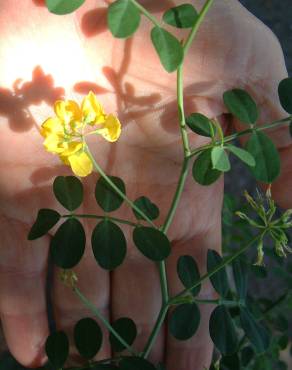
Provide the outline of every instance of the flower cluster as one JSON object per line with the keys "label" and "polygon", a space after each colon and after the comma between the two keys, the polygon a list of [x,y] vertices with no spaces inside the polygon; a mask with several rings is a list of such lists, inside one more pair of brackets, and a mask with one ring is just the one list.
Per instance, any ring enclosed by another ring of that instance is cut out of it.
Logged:
{"label": "flower cluster", "polygon": [[100,135],[109,142],[114,142],[119,138],[121,131],[121,125],[117,117],[112,114],[107,115],[99,102],[93,92],[90,92],[83,100],[80,107],[75,101],[70,100],[64,101],[56,101],[54,105],[54,109],[56,116],[48,118],[41,126],[41,135],[45,138],[44,143],[46,150],[52,153],[57,154],[64,164],[71,166],[72,171],[78,176],[84,177],[90,174],[93,169],[93,164],[86,150],[85,136],[89,134],[86,130],[90,127],[92,130],[90,134],[95,133]]}
{"label": "flower cluster", "polygon": [[275,251],[278,256],[282,257],[286,257],[286,252],[292,253],[292,249],[288,245],[288,238],[286,234],[287,229],[292,228],[292,209],[288,210],[281,216],[275,219],[275,216],[277,209],[275,202],[272,198],[270,186],[268,188],[265,196],[259,193],[257,199],[255,199],[245,192],[245,197],[248,203],[256,213],[258,219],[252,219],[242,212],[235,212],[242,219],[246,221],[252,226],[264,231],[257,246],[258,254],[256,265],[263,265],[264,253],[264,246],[263,239],[264,235],[269,235],[275,243]]}

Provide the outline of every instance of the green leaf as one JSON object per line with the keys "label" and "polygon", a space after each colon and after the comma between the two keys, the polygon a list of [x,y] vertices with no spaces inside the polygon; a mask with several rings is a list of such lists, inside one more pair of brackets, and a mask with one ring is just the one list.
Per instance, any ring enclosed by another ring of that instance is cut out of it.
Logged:
{"label": "green leaf", "polygon": [[[135,200],[134,203],[147,217],[151,220],[157,219],[159,216],[159,208],[146,197],[144,196],[142,196]],[[133,210],[135,217],[139,220],[144,220],[144,218],[134,210]]]}
{"label": "green leaf", "polygon": [[212,134],[214,131],[213,125],[211,121],[207,117],[202,114],[198,113],[194,113],[187,117],[186,119],[186,123],[191,130],[197,134],[203,136],[208,137],[212,137]]}
{"label": "green leaf", "polygon": [[255,124],[258,118],[259,114],[258,110],[257,105],[253,99],[245,90],[239,89],[234,89],[224,93],[223,97],[224,103],[230,113],[231,113],[243,123],[251,124]]}
{"label": "green leaf", "polygon": [[154,366],[148,361],[140,357],[126,357],[122,359],[119,364],[119,369],[122,370],[156,370]]}
{"label": "green leaf", "polygon": [[213,166],[213,170],[214,169],[224,172],[228,172],[230,170],[231,166],[229,160],[228,155],[223,147],[217,146],[215,147],[213,147],[211,153],[211,158]]}
{"label": "green leaf", "polygon": [[246,145],[246,148],[250,154],[255,158],[256,163],[255,167],[249,169],[256,179],[257,180],[266,183],[271,183],[279,176],[280,172],[280,159],[279,154],[273,142],[268,136],[259,131],[253,132]]}
{"label": "green leaf", "polygon": [[253,347],[247,346],[249,347],[244,347],[241,352],[241,356],[242,364],[244,367],[248,366],[248,365],[252,360],[255,356],[254,352],[252,348]]}
{"label": "green leaf", "polygon": [[[123,199],[116,192],[106,181],[103,177],[100,177],[96,184],[95,193],[95,197],[98,204],[105,212],[111,212],[118,209],[123,203]],[[126,194],[126,189],[123,180],[117,177],[112,176],[108,176],[117,188],[124,194]]]}
{"label": "green leaf", "polygon": [[[180,257],[177,264],[177,272],[180,280],[185,288],[189,288],[193,286],[200,278],[200,275],[198,267],[196,262],[192,256],[185,255]],[[201,288],[201,284],[199,284],[199,285],[191,290],[191,291],[194,297],[195,296],[199,294]]]}
{"label": "green leaf", "polygon": [[196,303],[192,303],[190,304],[182,304],[174,308],[174,309],[170,316],[169,321],[169,328],[170,332],[176,339],[181,340],[186,340],[192,337],[196,332],[199,326],[200,320],[200,312]]}
{"label": "green leaf", "polygon": [[280,82],[278,89],[279,99],[280,97],[280,102],[285,111],[286,111],[290,114],[292,114],[292,78],[286,78]]}
{"label": "green leaf", "polygon": [[284,334],[286,335],[282,335],[278,340],[278,344],[280,348],[282,351],[286,349],[289,343],[289,339],[288,335]]}
{"label": "green leaf", "polygon": [[152,29],[151,34],[151,38],[154,46],[162,64],[165,69],[168,73],[175,71],[179,67],[183,60],[183,50],[182,46],[178,40],[174,36],[164,29],[157,26]]}
{"label": "green leaf", "polygon": [[[226,272],[225,267],[224,267],[220,269],[220,270],[210,277],[210,280],[215,290],[223,297],[225,297],[229,291],[228,280]],[[209,249],[207,255],[207,269],[208,273],[209,273],[214,270],[217,266],[221,264],[223,260],[221,256],[214,250]]]}
{"label": "green leaf", "polygon": [[201,153],[196,159],[193,166],[192,171],[193,178],[201,185],[210,185],[216,181],[217,181],[220,176],[223,173],[213,168],[211,157],[211,149],[208,149]]}
{"label": "green leaf", "polygon": [[54,236],[52,237],[50,245],[50,252],[53,260],[55,264],[59,267],[66,269],[72,268],[79,263],[84,253],[86,239],[84,230],[82,224],[77,219],[73,218],[68,218],[59,228]]}
{"label": "green leaf", "polygon": [[229,312],[227,308],[223,305],[218,305],[214,310],[211,315],[209,323],[209,330],[211,338],[215,345],[222,355],[226,356],[227,355],[231,355],[236,352],[238,345],[238,340],[235,327]]}
{"label": "green leaf", "polygon": [[160,231],[151,227],[139,226],[134,229],[133,234],[133,240],[136,246],[143,255],[150,259],[154,261],[162,261],[168,257],[171,251],[170,243],[166,235]]}
{"label": "green leaf", "polygon": [[121,265],[126,256],[127,246],[125,237],[123,232],[119,226],[109,220],[105,220],[97,224],[92,234],[92,240],[91,238],[93,252],[96,260],[101,267],[108,270],[112,270]]}
{"label": "green leaf", "polygon": [[48,209],[40,209],[38,213],[37,218],[30,231],[28,236],[28,240],[33,240],[38,238],[44,235],[59,221],[60,217],[61,217],[59,213],[54,210]]}
{"label": "green leaf", "polygon": [[111,364],[99,364],[92,367],[88,368],[88,370],[117,370],[120,369],[116,366]]}
{"label": "green leaf", "polygon": [[254,167],[256,164],[254,157],[247,151],[230,144],[226,146],[226,150],[227,149],[240,159],[240,160],[246,164],[251,167]]}
{"label": "green leaf", "polygon": [[107,19],[108,23],[108,26],[112,34],[117,38],[126,38],[130,36],[135,33],[139,26],[141,20],[141,16],[139,11],[137,7],[133,4],[131,0],[118,0],[109,5]]}
{"label": "green leaf", "polygon": [[172,8],[166,11],[163,16],[163,21],[168,24],[178,28],[192,28],[196,21],[198,17],[198,14],[195,8],[190,4],[182,4],[182,5],[175,7]]}
{"label": "green leaf", "polygon": [[81,182],[77,177],[71,176],[64,177],[59,175],[54,181],[53,186],[53,190],[56,198],[60,203],[62,205],[69,211],[73,211],[78,208],[81,204],[83,200],[83,186]]}
{"label": "green leaf", "polygon": [[[135,324],[134,321],[129,318],[123,317],[125,318],[120,318],[113,323],[112,326],[115,330],[126,342],[128,344],[131,346],[136,338],[137,334],[137,329]],[[114,352],[119,352],[123,351],[126,347],[111,333],[110,332],[109,339],[112,348]]]}
{"label": "green leaf", "polygon": [[81,356],[86,359],[91,359],[97,354],[101,347],[103,334],[101,329],[97,322],[91,318],[83,318],[77,322],[74,328],[74,339],[76,347]]}
{"label": "green leaf", "polygon": [[238,354],[234,354],[230,356],[225,356],[221,358],[220,363],[220,370],[242,370],[240,366],[240,360]]}
{"label": "green leaf", "polygon": [[240,319],[241,325],[247,337],[254,346],[257,352],[257,353],[261,353],[267,350],[269,346],[270,341],[269,339],[269,335],[266,329],[256,321],[250,312],[247,308],[241,307],[240,310]]}
{"label": "green leaf", "polygon": [[247,292],[248,272],[248,270],[246,264],[240,259],[236,259],[232,264],[234,280],[237,292],[240,298],[244,300],[246,298]]}
{"label": "green leaf", "polygon": [[60,331],[59,332],[51,333],[53,334],[49,335],[46,341],[45,347],[46,353],[51,364],[58,369],[62,368],[66,361],[68,357],[69,353],[69,341],[67,336],[64,332]]}
{"label": "green leaf", "polygon": [[46,0],[46,4],[48,9],[50,12],[58,15],[62,15],[71,13],[78,9],[80,6],[84,4],[85,0]]}

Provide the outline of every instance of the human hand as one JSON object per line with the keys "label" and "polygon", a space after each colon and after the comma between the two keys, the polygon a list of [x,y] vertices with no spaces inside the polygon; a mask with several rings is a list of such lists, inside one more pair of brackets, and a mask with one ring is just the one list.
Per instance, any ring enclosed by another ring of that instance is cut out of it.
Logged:
{"label": "human hand", "polygon": [[[79,100],[91,89],[96,93],[108,112],[116,112],[123,126],[122,136],[116,144],[107,144],[99,137],[91,137],[89,144],[97,160],[107,173],[120,177],[126,182],[128,195],[132,200],[144,194],[160,206],[161,214],[156,225],[163,224],[175,190],[182,160],[182,152],[177,119],[175,75],[164,72],[149,41],[149,25],[145,21],[134,38],[126,41],[114,40],[105,27],[106,2],[96,7],[87,3],[73,15],[59,17],[49,14],[39,0],[23,4],[13,0],[2,5],[0,17],[0,84],[1,174],[0,178],[1,220],[0,227],[2,238],[0,256],[0,312],[7,342],[12,353],[25,365],[38,365],[44,356],[43,347],[48,331],[45,290],[49,236],[32,242],[26,240],[37,209],[46,207],[59,209],[50,189],[53,177],[71,172],[62,166],[57,158],[44,151],[38,128],[44,119],[51,115],[53,102],[62,96]],[[226,129],[229,123],[222,100],[222,93],[229,88],[246,87],[261,104],[261,121],[278,119],[285,115],[278,103],[277,84],[286,74],[280,47],[272,34],[236,1],[217,1],[210,12],[191,51],[185,66],[185,87],[186,109],[188,113],[198,111],[210,117],[217,117]],[[160,305],[160,287],[156,266],[139,253],[131,243],[131,229],[124,228],[128,241],[127,260],[111,274],[97,266],[88,244],[85,256],[75,270],[78,276],[80,290],[111,319],[127,316],[136,321],[140,334],[134,347],[142,349],[155,321]],[[167,262],[171,295],[181,289],[176,276],[176,262],[179,255],[194,255],[203,272],[207,248],[220,249],[222,180],[209,187],[201,187],[189,178],[169,234],[173,250]],[[165,360],[168,370],[200,369],[209,365],[212,349],[208,334],[208,311],[204,306],[201,325],[195,337],[186,342],[177,342],[162,329],[151,356],[154,362]],[[62,285],[55,270],[52,297],[57,326],[70,331],[77,319],[89,314],[68,288]],[[291,145],[282,129],[273,134],[283,154],[283,176],[275,186],[275,196],[284,204],[289,205],[288,188],[292,181],[288,174]],[[84,181],[87,193],[82,213],[97,213],[93,192],[97,176],[93,175]],[[173,4],[169,1],[144,1],[146,7],[160,15],[162,11]],[[132,219],[132,213],[125,204],[116,214],[117,217]],[[109,343],[105,340],[98,357],[105,358],[111,356]],[[192,148],[204,144],[204,138],[190,134]],[[84,225],[89,234],[95,223],[86,221]],[[213,294],[208,286],[201,293],[207,297]],[[204,2],[195,0],[194,4],[198,9]],[[94,16],[99,19],[97,27],[91,21]],[[284,184],[286,191],[276,192]]]}

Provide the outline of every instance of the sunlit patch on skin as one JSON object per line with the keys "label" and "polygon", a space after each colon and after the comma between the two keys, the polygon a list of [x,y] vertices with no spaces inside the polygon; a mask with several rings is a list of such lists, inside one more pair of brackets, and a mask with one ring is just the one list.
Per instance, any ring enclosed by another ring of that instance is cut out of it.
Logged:
{"label": "sunlit patch on skin", "polygon": [[40,43],[32,42],[28,39],[24,40],[20,43],[15,40],[15,43],[9,45],[9,52],[10,58],[5,60],[8,62],[1,67],[6,71],[3,75],[5,79],[2,83],[8,84],[15,80],[15,72],[24,79],[30,79],[32,65],[41,65],[44,70],[54,75],[54,78],[57,84],[65,87],[71,85],[73,76],[77,75],[80,79],[89,80],[94,75],[87,63],[82,52],[80,52],[80,46],[74,40],[66,39],[66,45],[64,45],[63,38],[62,36],[62,40],[52,38],[52,40],[47,40],[41,44]]}

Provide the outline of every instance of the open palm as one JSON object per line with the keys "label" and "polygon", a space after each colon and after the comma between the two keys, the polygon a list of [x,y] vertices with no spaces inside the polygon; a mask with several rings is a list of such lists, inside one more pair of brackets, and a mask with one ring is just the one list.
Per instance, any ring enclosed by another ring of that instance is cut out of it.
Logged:
{"label": "open palm", "polygon": [[[55,176],[70,174],[70,169],[62,165],[57,157],[45,152],[39,130],[40,124],[51,115],[54,101],[63,97],[80,101],[90,89],[97,95],[107,111],[117,114],[122,124],[122,136],[116,144],[107,143],[100,137],[90,137],[88,143],[96,159],[107,174],[121,177],[126,184],[128,197],[133,200],[144,194],[160,207],[160,217],[155,223],[160,226],[164,221],[177,185],[183,154],[177,116],[175,74],[167,74],[160,65],[149,38],[149,25],[145,20],[134,38],[124,41],[114,39],[106,29],[106,2],[95,6],[89,2],[73,15],[60,17],[49,14],[41,1],[32,0],[24,2],[0,0],[0,156],[0,314],[8,347],[23,365],[39,365],[44,358],[43,346],[48,332],[45,286],[48,263],[49,235],[31,243],[27,241],[27,235],[39,208],[53,208],[64,213],[53,197],[51,184]],[[272,121],[285,115],[278,105],[277,83],[287,75],[280,47],[273,35],[235,0],[216,1],[205,22],[185,64],[185,113],[198,111],[210,117],[217,117],[226,130],[233,123],[225,111],[222,100],[223,91],[235,87],[247,88],[261,105],[261,121]],[[140,254],[132,243],[131,228],[124,227],[128,242],[127,258],[124,263],[111,274],[97,266],[88,242],[85,255],[75,270],[79,278],[78,287],[111,320],[125,316],[133,318],[138,327],[139,335],[134,345],[139,351],[143,348],[155,321],[160,305],[160,288],[157,266]],[[169,233],[173,251],[166,263],[171,295],[182,288],[176,276],[176,262],[179,255],[185,254],[194,255],[203,272],[207,248],[219,249],[221,244],[221,208],[223,188],[222,179],[212,186],[204,187],[197,184],[189,176],[185,190]],[[208,313],[204,306],[200,328],[194,338],[185,342],[179,342],[170,337],[163,329],[150,356],[154,362],[165,361],[168,370],[202,369],[209,366],[212,350],[208,334]],[[59,281],[58,274],[54,271],[52,301],[57,326],[69,332],[79,318],[90,315],[69,289]],[[291,143],[282,129],[273,134],[283,156],[282,178],[275,185],[275,195],[282,205],[289,206],[288,189],[292,182],[289,166],[291,162]],[[84,180],[86,195],[83,206],[77,212],[101,214],[94,197],[94,188],[98,175],[94,174]],[[145,6],[159,17],[166,8],[184,1],[143,1]],[[133,219],[132,211],[124,204],[114,215],[122,218]],[[112,356],[106,335],[99,358]],[[203,144],[204,138],[190,134],[190,144],[194,148]],[[84,220],[88,241],[95,222]],[[201,294],[208,297],[213,294],[211,288],[206,285]],[[204,2],[200,0],[192,2],[199,9]],[[176,35],[183,39],[186,34],[181,32]]]}

